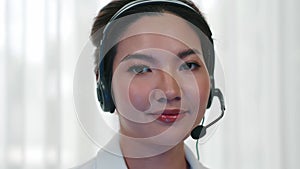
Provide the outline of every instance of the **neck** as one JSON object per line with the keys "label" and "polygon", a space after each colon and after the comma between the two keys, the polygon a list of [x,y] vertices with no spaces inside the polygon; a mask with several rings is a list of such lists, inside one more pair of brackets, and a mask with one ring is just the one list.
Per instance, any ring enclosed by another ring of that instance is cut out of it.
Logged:
{"label": "neck", "polygon": [[184,144],[185,143],[181,142],[176,145],[171,147],[169,146],[165,146],[148,143],[141,143],[141,141],[129,141],[121,137],[120,142],[122,152],[128,168],[131,169],[141,169],[139,168],[148,169],[153,169],[151,168],[160,169],[188,169],[188,165],[186,159],[185,160]]}

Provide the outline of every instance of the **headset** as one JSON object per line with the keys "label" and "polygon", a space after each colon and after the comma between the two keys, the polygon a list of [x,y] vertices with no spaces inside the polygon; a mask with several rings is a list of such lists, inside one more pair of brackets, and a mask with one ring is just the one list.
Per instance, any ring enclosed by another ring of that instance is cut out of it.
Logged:
{"label": "headset", "polygon": [[[113,21],[114,21],[121,15],[126,11],[134,7],[141,5],[148,5],[160,3],[165,3],[182,7],[192,11],[198,15],[201,16],[196,10],[187,4],[178,0],[136,0],[126,4],[113,15],[103,30],[103,36],[100,42],[100,49],[99,56],[100,54],[99,75],[99,80],[97,83],[97,94],[98,100],[103,111],[113,113],[115,109],[114,102],[111,93],[111,88],[110,84],[105,77],[104,72],[104,61],[105,54],[104,49],[105,43],[107,36],[107,32],[110,28]],[[191,134],[192,138],[198,139],[204,136],[207,128],[214,124],[222,118],[224,114],[225,109],[225,105],[223,95],[220,89],[215,88],[214,77],[214,73],[215,57],[213,44],[206,46],[203,45],[202,50],[207,49],[207,51],[203,51],[204,55],[208,55],[209,60],[205,59],[210,78],[211,85],[210,88],[210,93],[207,108],[210,108],[214,96],[218,97],[221,107],[221,113],[219,117],[207,125],[206,126],[200,125],[193,130]]]}

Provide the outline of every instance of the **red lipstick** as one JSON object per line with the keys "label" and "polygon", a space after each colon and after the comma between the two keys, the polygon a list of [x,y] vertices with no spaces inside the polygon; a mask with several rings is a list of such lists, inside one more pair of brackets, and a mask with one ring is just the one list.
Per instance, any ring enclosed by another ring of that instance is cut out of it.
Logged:
{"label": "red lipstick", "polygon": [[171,123],[175,122],[175,121],[183,116],[183,112],[178,109],[168,109],[164,110],[162,114],[161,113],[157,119],[162,122],[167,123]]}

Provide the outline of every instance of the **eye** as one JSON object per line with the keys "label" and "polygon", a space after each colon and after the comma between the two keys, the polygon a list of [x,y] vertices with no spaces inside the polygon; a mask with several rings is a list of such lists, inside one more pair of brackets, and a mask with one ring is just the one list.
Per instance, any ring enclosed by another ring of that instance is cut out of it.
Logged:
{"label": "eye", "polygon": [[200,67],[200,64],[199,64],[195,62],[186,62],[180,66],[179,70],[194,70]]}
{"label": "eye", "polygon": [[152,72],[152,70],[148,67],[150,66],[142,65],[135,65],[131,66],[128,70],[129,72],[133,72],[135,74],[140,74],[148,72]]}

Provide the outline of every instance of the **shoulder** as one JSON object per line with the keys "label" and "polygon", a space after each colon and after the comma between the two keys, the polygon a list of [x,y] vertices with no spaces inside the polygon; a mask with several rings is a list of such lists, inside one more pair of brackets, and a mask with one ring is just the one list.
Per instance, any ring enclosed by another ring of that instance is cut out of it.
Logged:
{"label": "shoulder", "polygon": [[101,169],[114,168],[123,169],[127,169],[125,162],[122,156],[117,155],[107,151],[103,149],[100,149],[96,157],[81,165],[70,169]]}
{"label": "shoulder", "polygon": [[124,158],[123,158],[119,144],[119,140],[118,136],[114,136],[109,142],[108,144],[107,144],[102,148],[98,151],[97,156],[85,163],[77,167],[71,169],[103,169],[112,168],[123,169],[127,169],[127,167]]}
{"label": "shoulder", "polygon": [[70,169],[96,169],[96,157],[93,158],[85,163],[79,166],[72,168]]}

